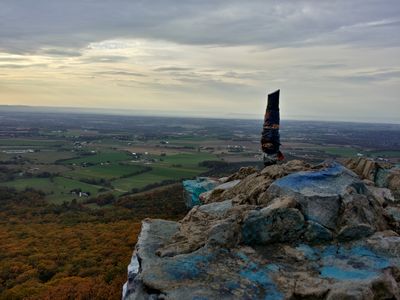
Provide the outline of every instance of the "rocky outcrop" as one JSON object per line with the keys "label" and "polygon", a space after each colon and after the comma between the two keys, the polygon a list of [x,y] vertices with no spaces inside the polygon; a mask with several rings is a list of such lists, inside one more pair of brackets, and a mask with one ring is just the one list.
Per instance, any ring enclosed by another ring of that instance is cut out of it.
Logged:
{"label": "rocky outcrop", "polygon": [[[400,299],[400,207],[387,196],[380,196],[374,188],[380,188],[356,173],[335,162],[312,167],[300,161],[292,161],[285,164],[270,166],[260,171],[250,170],[243,171],[226,179],[222,189],[217,187],[200,198],[206,203],[193,207],[181,222],[154,220],[145,220],[130,266],[128,280],[124,289],[124,299]],[[386,188],[392,193],[389,183]]]}

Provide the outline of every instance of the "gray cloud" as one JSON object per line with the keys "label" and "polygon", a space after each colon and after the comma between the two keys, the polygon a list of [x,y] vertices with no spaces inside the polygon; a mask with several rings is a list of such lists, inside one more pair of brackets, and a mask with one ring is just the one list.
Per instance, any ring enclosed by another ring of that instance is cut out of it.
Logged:
{"label": "gray cloud", "polygon": [[125,61],[129,59],[128,57],[122,56],[113,55],[109,55],[107,56],[98,56],[86,57],[80,60],[81,63],[112,63]]}
{"label": "gray cloud", "polygon": [[141,73],[125,71],[102,71],[100,72],[95,72],[95,74],[102,75],[109,75],[113,76],[113,75],[130,76],[143,77],[147,77],[147,75]]}
{"label": "gray cloud", "polygon": [[0,64],[0,68],[13,69],[21,69],[35,67],[46,67],[47,65],[48,64],[44,64],[40,63],[41,64],[23,64],[25,65],[19,64]]}
{"label": "gray cloud", "polygon": [[46,49],[48,50],[43,50],[38,54],[42,54],[52,56],[71,57],[78,57],[82,55],[79,51],[64,49]]}
{"label": "gray cloud", "polygon": [[324,1],[302,0],[295,1],[287,0],[272,1],[256,0],[252,1],[226,0],[183,1],[171,0],[137,1],[119,0],[111,1],[103,0],[91,1],[71,0],[67,1],[59,0],[1,0],[0,21],[0,48],[7,52],[18,53],[34,51],[39,48],[82,48],[92,42],[115,38],[138,38],[161,39],[184,44],[223,45],[264,45],[268,47],[297,46],[321,43],[376,46],[383,45],[400,45],[399,25],[400,3],[396,0],[379,1],[375,0],[346,0]]}
{"label": "gray cloud", "polygon": [[192,68],[184,67],[158,67],[160,68],[155,68],[154,71],[167,72],[184,71],[188,71],[192,70]]}
{"label": "gray cloud", "polygon": [[0,62],[14,62],[29,61],[29,59],[22,57],[0,57]]}
{"label": "gray cloud", "polygon": [[399,79],[400,81],[400,70],[375,70],[377,71],[369,72],[358,72],[354,74],[349,75],[337,76],[331,78],[343,80],[349,82],[357,83],[361,84],[371,82],[376,82],[394,79]]}

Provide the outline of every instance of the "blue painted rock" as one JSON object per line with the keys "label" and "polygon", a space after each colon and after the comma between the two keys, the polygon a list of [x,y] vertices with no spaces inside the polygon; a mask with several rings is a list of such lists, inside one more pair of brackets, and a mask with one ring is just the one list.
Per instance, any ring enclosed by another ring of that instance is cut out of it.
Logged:
{"label": "blue painted rock", "polygon": [[300,204],[302,212],[307,219],[318,223],[331,230],[335,230],[341,204],[341,200],[350,190],[354,190],[358,192],[362,192],[366,191],[365,185],[355,174],[339,164],[335,163],[326,168],[318,171],[311,171],[294,173],[275,181],[268,189],[269,197],[272,198],[286,196],[292,196]]}

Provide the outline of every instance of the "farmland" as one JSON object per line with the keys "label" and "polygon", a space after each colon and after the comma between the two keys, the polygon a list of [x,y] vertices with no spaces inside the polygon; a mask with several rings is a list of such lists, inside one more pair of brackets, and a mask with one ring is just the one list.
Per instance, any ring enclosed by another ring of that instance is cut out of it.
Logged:
{"label": "farmland", "polygon": [[[210,171],[202,162],[207,161],[220,161],[227,165],[254,164],[260,163],[261,157],[259,146],[259,123],[255,121],[233,120],[211,120],[159,118],[133,117],[118,117],[102,115],[72,115],[46,119],[44,127],[36,128],[35,117],[40,119],[40,115],[33,114],[31,119],[18,119],[18,115],[6,120],[3,127],[10,136],[4,135],[0,136],[0,163],[3,167],[4,173],[0,178],[0,185],[18,189],[35,188],[44,192],[48,201],[56,204],[76,200],[84,204],[90,198],[106,195],[111,195],[116,198],[187,178],[191,178]],[[288,159],[300,159],[316,162],[329,158],[343,158],[361,156],[390,160],[398,163],[400,155],[397,145],[398,129],[395,125],[366,127],[360,123],[353,132],[347,124],[333,123],[321,123],[283,122],[282,131],[282,148]],[[372,143],[368,136],[360,135],[367,129],[374,140],[380,139],[380,143]]]}
{"label": "farmland", "polygon": [[[242,166],[262,167],[259,140],[261,122],[249,120],[214,120],[47,113],[8,113],[0,111],[0,235],[2,239],[0,246],[0,299],[96,299],[99,295],[104,299],[116,299],[120,297],[120,289],[126,278],[126,271],[142,220],[147,217],[179,220],[186,213],[181,180],[202,175],[222,177],[233,172]],[[281,130],[282,148],[287,160],[300,159],[315,163],[330,159],[363,156],[400,164],[400,127],[386,124],[377,125],[283,121]]]}
{"label": "farmland", "polygon": [[[113,139],[114,133],[107,138],[95,139],[96,131],[72,130],[67,129],[64,134],[48,132],[46,141],[42,136],[46,134],[46,130],[41,130],[41,137],[25,139],[0,139],[0,160],[10,171],[14,171],[12,178],[0,182],[0,186],[14,188],[20,191],[31,188],[44,192],[47,200],[55,204],[59,204],[76,199],[82,203],[89,198],[110,194],[116,197],[154,185],[158,185],[168,182],[178,181],[185,178],[192,178],[208,170],[207,168],[199,166],[201,162],[208,160],[218,160],[216,155],[194,149],[172,149],[159,150],[160,140],[155,140],[151,144],[136,140],[127,141],[120,139]],[[190,142],[190,138],[184,139]],[[193,138],[194,142],[199,139]],[[182,147],[177,144],[178,148]]]}

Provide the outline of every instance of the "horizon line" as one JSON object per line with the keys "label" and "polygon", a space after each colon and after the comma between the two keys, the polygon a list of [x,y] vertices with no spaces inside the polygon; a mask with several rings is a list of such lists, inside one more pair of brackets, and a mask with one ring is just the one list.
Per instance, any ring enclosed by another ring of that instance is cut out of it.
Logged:
{"label": "horizon line", "polygon": [[[22,104],[16,105],[4,104],[0,104],[0,112],[2,108],[14,108],[17,110],[24,109],[31,109],[35,110],[40,109],[48,109],[50,113],[56,113],[60,111],[66,111],[71,110],[75,113],[81,114],[106,115],[112,115],[146,117],[184,118],[212,119],[235,120],[233,119],[242,120],[251,120],[258,121],[263,120],[264,114],[260,114],[258,118],[256,114],[249,114],[233,113],[222,115],[214,115],[208,116],[206,112],[197,114],[192,111],[154,111],[146,109],[137,110],[129,109],[119,109],[103,107],[85,107],[63,106],[31,105],[26,105]],[[323,118],[325,119],[311,118],[307,118],[307,116],[300,116],[298,117],[280,118],[284,121],[298,121],[321,122],[353,123],[366,124],[377,124],[400,125],[400,121],[388,120],[390,121],[372,121],[341,119]],[[37,111],[33,111],[32,112],[37,113]]]}

